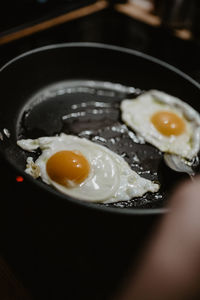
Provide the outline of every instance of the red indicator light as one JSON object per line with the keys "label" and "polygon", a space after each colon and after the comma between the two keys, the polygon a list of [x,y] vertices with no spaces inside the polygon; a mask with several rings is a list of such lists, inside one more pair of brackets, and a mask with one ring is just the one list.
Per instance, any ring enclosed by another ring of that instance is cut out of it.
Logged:
{"label": "red indicator light", "polygon": [[17,176],[16,179],[17,182],[23,182],[24,180],[25,179],[21,176]]}

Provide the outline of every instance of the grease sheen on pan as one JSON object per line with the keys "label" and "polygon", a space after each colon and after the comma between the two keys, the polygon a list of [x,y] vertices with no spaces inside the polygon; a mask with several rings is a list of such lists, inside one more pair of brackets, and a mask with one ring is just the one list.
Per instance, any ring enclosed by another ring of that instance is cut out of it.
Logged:
{"label": "grease sheen on pan", "polygon": [[[158,192],[159,185],[139,176],[136,172],[134,172],[123,158],[107,148],[96,143],[92,142],[87,139],[61,133],[60,135],[52,137],[41,137],[34,140],[30,139],[24,140],[20,140],[16,143],[23,149],[29,151],[34,151],[39,148],[43,151],[34,163],[33,157],[28,157],[25,171],[35,178],[41,177],[42,181],[52,186],[61,192],[70,196],[87,201],[95,202],[108,203],[129,200],[135,197],[139,197],[143,195],[147,192]],[[55,158],[55,162],[49,169],[48,164]],[[62,157],[60,161],[56,161],[57,155]],[[63,158],[63,154],[68,156]],[[75,175],[71,174],[75,171]]]}
{"label": "grease sheen on pan", "polygon": [[161,151],[177,155],[190,160],[198,154],[200,147],[200,117],[199,113],[186,103],[175,97],[157,90],[150,90],[133,99],[129,100],[126,99],[121,102],[122,120],[139,135],[143,137],[148,142],[155,146]]}

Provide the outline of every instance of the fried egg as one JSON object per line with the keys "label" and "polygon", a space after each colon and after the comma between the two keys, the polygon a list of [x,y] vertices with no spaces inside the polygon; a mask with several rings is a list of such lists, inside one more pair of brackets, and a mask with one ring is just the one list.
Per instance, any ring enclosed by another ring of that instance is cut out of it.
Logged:
{"label": "fried egg", "polygon": [[191,106],[179,99],[158,90],[150,90],[134,99],[129,100],[125,99],[121,103],[122,120],[139,135],[143,137],[145,141],[149,142],[163,152],[174,154],[186,159],[190,160],[196,156],[200,148],[200,116],[198,112],[194,110]]}
{"label": "fried egg", "polygon": [[31,152],[41,148],[41,155],[34,161],[32,157],[28,157],[25,172],[36,178],[40,177],[44,183],[51,185],[56,189],[65,194],[85,201],[107,203],[129,200],[133,198],[142,196],[148,192],[158,192],[159,185],[140,176],[132,170],[126,161],[120,156],[107,148],[84,138],[80,138],[76,136],[68,135],[61,133],[60,135],[52,137],[42,137],[35,139],[20,140],[16,143],[23,149]]}

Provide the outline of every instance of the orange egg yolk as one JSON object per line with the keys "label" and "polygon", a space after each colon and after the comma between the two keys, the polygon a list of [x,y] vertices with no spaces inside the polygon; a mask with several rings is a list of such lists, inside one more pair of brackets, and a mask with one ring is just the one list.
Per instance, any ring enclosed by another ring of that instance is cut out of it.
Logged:
{"label": "orange egg yolk", "polygon": [[52,180],[60,184],[65,186],[69,186],[69,181],[71,181],[75,183],[75,184],[79,184],[85,180],[88,177],[90,169],[90,166],[87,160],[80,152],[68,151],[59,151],[51,156],[48,160],[46,165],[46,169],[49,176]]}
{"label": "orange egg yolk", "polygon": [[176,114],[168,111],[159,111],[152,115],[151,120],[151,121],[158,131],[162,134],[166,136],[174,135],[176,136],[180,135],[184,132],[185,128],[185,123],[183,119]]}

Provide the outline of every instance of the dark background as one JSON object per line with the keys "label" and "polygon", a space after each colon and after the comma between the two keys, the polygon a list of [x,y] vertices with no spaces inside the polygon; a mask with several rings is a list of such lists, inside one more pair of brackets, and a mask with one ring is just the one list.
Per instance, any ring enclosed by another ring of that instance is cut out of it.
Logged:
{"label": "dark background", "polygon": [[[96,218],[84,219],[90,230],[87,234],[80,237],[79,226],[83,225],[82,214],[76,212],[66,219],[65,208],[61,206],[55,209],[53,202],[34,191],[29,189],[25,182],[19,183],[15,181],[16,174],[9,169],[1,159],[1,176],[0,226],[1,240],[0,252],[14,271],[15,275],[28,289],[35,299],[47,300],[52,299],[96,299],[103,300],[115,290],[129,263],[128,258],[132,252],[136,262],[137,254],[135,250],[140,248],[157,220],[155,216],[143,217],[144,223],[138,229],[138,233],[130,237],[133,243],[127,245],[128,232],[120,232],[120,224],[117,218],[113,220],[105,240],[101,227],[95,226]],[[200,46],[198,38],[187,41],[175,37],[170,29],[164,26],[156,28],[135,20],[116,11],[111,6],[104,10],[32,35],[28,37],[0,46],[0,66],[21,53],[41,46],[58,43],[75,42],[95,42],[116,45],[138,50],[165,61],[180,69],[195,79],[200,82]],[[63,12],[69,11],[95,1],[49,1],[43,3],[28,1],[7,2],[0,8],[0,31],[2,35],[6,32],[11,32],[28,24],[32,24]],[[119,263],[118,252],[109,252],[120,245],[126,246],[127,256],[122,259],[123,263]],[[66,237],[63,224],[70,229]],[[34,226],[30,226],[30,218],[35,218]],[[122,221],[127,223],[127,227],[131,224],[129,218]],[[85,245],[91,245],[89,252]],[[34,197],[40,204],[36,205]],[[134,227],[138,220],[134,219]],[[64,254],[67,247],[69,252]],[[106,218],[99,215],[99,219]],[[57,231],[54,226],[56,220]]]}

